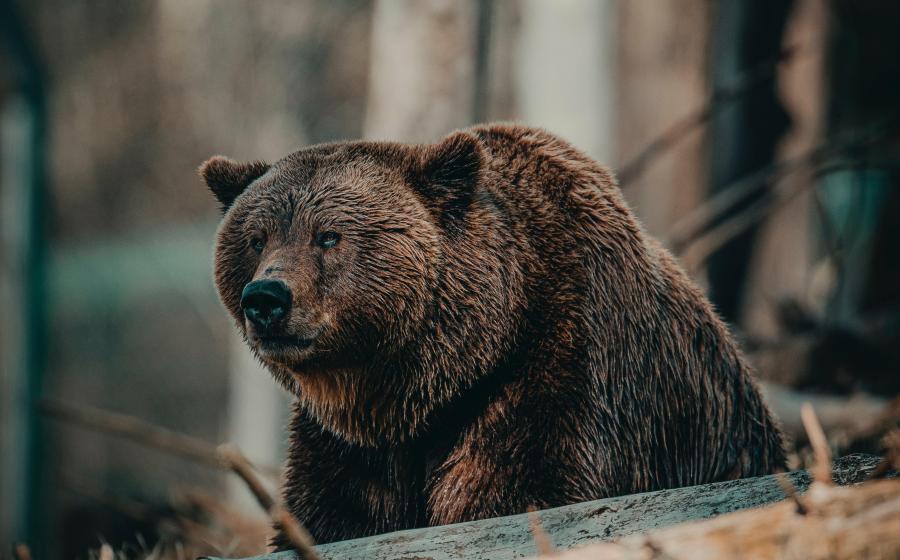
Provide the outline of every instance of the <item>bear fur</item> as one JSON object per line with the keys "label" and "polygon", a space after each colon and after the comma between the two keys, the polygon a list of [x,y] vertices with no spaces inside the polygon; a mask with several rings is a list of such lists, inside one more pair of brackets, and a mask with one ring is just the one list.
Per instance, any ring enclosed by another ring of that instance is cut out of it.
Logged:
{"label": "bear fur", "polygon": [[[613,496],[767,474],[784,467],[783,440],[731,335],[704,296],[671,257],[634,219],[609,171],[564,141],[544,130],[496,123],[458,131],[432,146],[379,142],[343,142],[302,149],[273,164],[241,164],[218,156],[205,163],[200,172],[225,209],[216,245],[215,278],[220,296],[254,351],[295,398],[283,499],[320,544],[415,527],[470,521]],[[291,290],[291,312],[275,339],[256,331],[242,313],[240,299],[245,284],[262,278],[282,280]],[[340,235],[338,244],[327,248],[317,242],[324,230]]]}

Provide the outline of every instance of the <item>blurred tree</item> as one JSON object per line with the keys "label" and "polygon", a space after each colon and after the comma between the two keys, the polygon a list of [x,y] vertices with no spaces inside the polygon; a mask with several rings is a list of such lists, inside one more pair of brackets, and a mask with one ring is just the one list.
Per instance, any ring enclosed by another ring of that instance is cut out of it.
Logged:
{"label": "blurred tree", "polygon": [[0,543],[12,539],[42,544],[46,533],[41,522],[41,505],[46,492],[41,476],[44,459],[44,428],[38,405],[44,389],[47,345],[46,284],[46,165],[47,140],[46,72],[34,39],[16,6],[9,0],[1,0],[0,5],[0,77],[5,88],[0,89],[0,199],[4,205],[0,230],[0,301],[3,311],[0,322],[0,398],[3,405],[0,414],[0,454]]}
{"label": "blurred tree", "polygon": [[369,89],[364,131],[365,138],[411,142],[432,142],[453,129],[466,126],[472,122],[475,92],[477,32],[479,10],[476,0],[377,0],[373,15],[369,78]]}
{"label": "blurred tree", "polygon": [[[788,118],[776,94],[775,80],[760,80],[751,90],[715,113],[711,125],[710,152],[711,170],[710,189],[714,194],[735,181],[772,163],[778,142],[789,126]],[[775,0],[767,2],[746,2],[739,0],[723,0],[715,4],[712,51],[712,89],[728,87],[744,75],[763,65],[773,65],[781,56],[783,34],[793,0]],[[751,227],[718,250],[708,260],[709,296],[727,321],[737,322],[757,228]],[[756,197],[751,197],[720,218],[724,221],[753,202]]]}
{"label": "blurred tree", "polygon": [[[617,65],[614,77],[616,121],[614,131],[616,154],[610,162],[618,169],[625,194],[648,231],[661,237],[670,234],[675,223],[699,205],[706,193],[706,132],[703,124],[709,101],[708,58],[712,47],[710,33],[714,3],[705,1],[661,2],[654,0],[630,0],[619,4],[615,48],[617,52]],[[656,158],[641,171],[628,174],[643,155],[652,152]],[[653,146],[662,139],[664,149],[654,150]]]}

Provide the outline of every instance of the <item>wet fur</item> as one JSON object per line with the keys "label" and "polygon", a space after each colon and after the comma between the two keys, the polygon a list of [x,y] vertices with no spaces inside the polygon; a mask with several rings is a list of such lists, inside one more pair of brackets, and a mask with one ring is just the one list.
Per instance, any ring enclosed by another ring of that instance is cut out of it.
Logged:
{"label": "wet fur", "polygon": [[[321,353],[301,363],[268,363],[275,376],[296,395],[285,489],[285,503],[320,543],[408,528],[467,521],[611,496],[770,473],[783,466],[782,439],[730,334],[704,297],[673,260],[634,220],[608,170],[546,131],[512,125],[488,125],[457,132],[438,144],[423,147],[359,141],[302,149],[270,167],[215,164],[202,170],[211,188],[233,196],[219,232],[215,275],[222,300],[243,329],[238,301],[241,288],[261,271],[244,248],[249,229],[264,221],[281,234],[285,278],[305,304],[297,324],[325,324]],[[339,221],[347,245],[328,262],[311,263],[302,239],[315,221]]]}

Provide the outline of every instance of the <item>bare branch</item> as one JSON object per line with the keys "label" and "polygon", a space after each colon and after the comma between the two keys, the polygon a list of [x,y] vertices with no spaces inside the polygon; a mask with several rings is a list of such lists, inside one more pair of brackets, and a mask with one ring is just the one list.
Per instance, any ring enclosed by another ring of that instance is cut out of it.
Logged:
{"label": "bare branch", "polygon": [[281,528],[291,544],[305,560],[320,560],[314,548],[315,544],[310,534],[292,514],[280,506],[272,496],[265,488],[255,472],[252,464],[239,450],[236,446],[229,444],[222,444],[217,450],[219,458],[236,474],[244,481],[260,505],[269,515],[274,523]]}
{"label": "bare branch", "polygon": [[[217,447],[205,441],[150,424],[132,416],[105,411],[91,407],[71,404],[56,400],[45,400],[42,404],[42,411],[56,418],[70,421],[80,426],[125,438],[140,444],[201,463],[210,467],[229,469],[243,480],[262,508],[283,531],[293,546],[308,560],[319,560],[311,535],[293,516],[279,505],[256,474],[256,469],[244,455],[232,444],[224,444]],[[277,469],[267,467],[277,476]]]}
{"label": "bare branch", "polygon": [[319,557],[314,548],[314,541],[311,535],[299,521],[289,512],[282,508],[278,508],[272,515],[273,519],[284,532],[289,541],[302,556],[305,560],[319,560]]}
{"label": "bare branch", "polygon": [[[773,164],[739,179],[724,188],[675,224],[667,238],[667,243],[675,253],[684,252],[688,246],[697,243],[710,243],[702,238],[711,239],[728,236],[734,225],[725,222],[702,237],[703,233],[717,220],[740,202],[773,182],[808,166],[823,157],[822,151],[815,150],[787,161]],[[736,229],[736,233],[730,235],[729,239],[757,221],[766,214],[775,197],[770,196],[732,218],[732,222],[741,222]],[[714,244],[713,250],[723,243]]]}
{"label": "bare branch", "polygon": [[[130,441],[218,469],[231,468],[222,463],[216,446],[203,440],[154,425],[133,416],[108,411],[84,405],[78,405],[54,399],[44,399],[41,404],[41,408],[44,413],[63,421],[67,421],[84,428],[124,438]],[[275,478],[279,477],[279,469],[271,466],[263,466],[259,469],[268,476]]]}
{"label": "bare branch", "polygon": [[801,418],[809,438],[814,453],[815,461],[813,466],[810,470],[815,481],[823,484],[830,485],[833,483],[832,479],[831,452],[827,439],[811,404],[805,403],[801,409]]}
{"label": "bare branch", "polygon": [[535,543],[536,550],[540,556],[554,554],[555,550],[549,536],[544,530],[540,519],[540,515],[538,511],[535,507],[531,506],[527,508],[529,523]]}
{"label": "bare branch", "polygon": [[223,444],[218,447],[216,452],[219,460],[228,468],[243,480],[263,510],[267,512],[271,511],[276,505],[276,501],[265,487],[257,476],[251,463],[233,444]]}
{"label": "bare branch", "polygon": [[783,473],[775,475],[775,478],[788,498],[795,502],[797,513],[804,515],[808,513],[808,509],[800,497],[790,479],[790,478]]}
{"label": "bare branch", "polygon": [[818,172],[840,169],[854,162],[841,160],[849,153],[885,137],[897,125],[895,113],[867,126],[848,130],[801,155],[785,161],[775,162],[743,177],[726,186],[673,226],[671,233],[667,236],[666,243],[677,255],[691,248],[696,262],[701,262],[723,245],[794,198],[799,193],[813,185],[815,181],[804,181],[797,184],[788,184],[769,190],[764,197],[732,216],[724,222],[713,227],[715,223],[742,201],[789,175],[804,169],[814,169]]}
{"label": "bare branch", "polygon": [[773,60],[765,61],[738,77],[732,85],[716,90],[702,107],[680,119],[639,151],[637,155],[620,167],[617,175],[620,186],[624,186],[632,182],[659,157],[675,146],[693,130],[705,124],[723,107],[740,98],[761,84],[773,79],[779,64],[795,56],[799,48],[789,47],[781,51]]}

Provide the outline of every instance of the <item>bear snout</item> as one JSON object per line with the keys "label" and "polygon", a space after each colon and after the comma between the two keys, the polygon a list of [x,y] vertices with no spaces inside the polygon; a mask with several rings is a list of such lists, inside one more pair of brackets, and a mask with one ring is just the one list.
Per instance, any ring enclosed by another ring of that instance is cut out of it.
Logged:
{"label": "bear snout", "polygon": [[287,316],[290,309],[292,299],[290,290],[286,284],[280,280],[271,280],[267,279],[250,282],[246,285],[241,295],[240,306],[247,320],[256,328],[264,332],[282,323]]}

